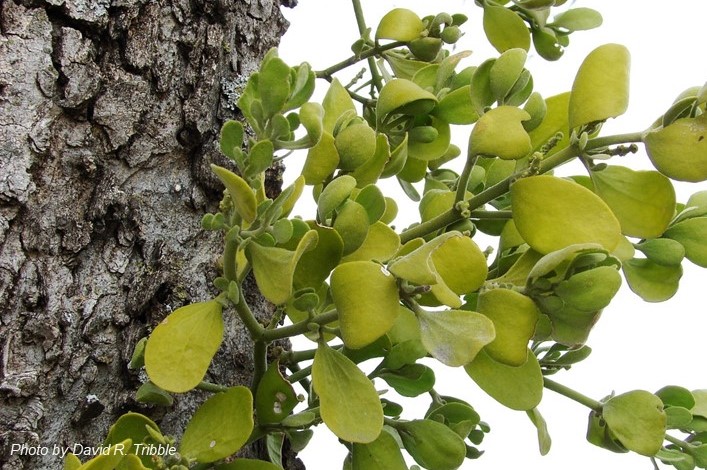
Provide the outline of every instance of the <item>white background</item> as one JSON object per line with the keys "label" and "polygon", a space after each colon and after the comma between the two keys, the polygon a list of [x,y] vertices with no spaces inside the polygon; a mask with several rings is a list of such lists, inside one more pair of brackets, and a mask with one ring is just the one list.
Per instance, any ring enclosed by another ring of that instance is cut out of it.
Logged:
{"label": "white background", "polygon": [[[596,30],[574,33],[564,57],[557,62],[546,62],[532,52],[526,67],[533,73],[536,91],[547,97],[570,89],[576,70],[587,53],[599,44],[613,42],[625,44],[632,53],[631,96],[629,111],[622,117],[605,125],[602,134],[607,135],[645,129],[668,108],[675,96],[688,87],[703,84],[707,78],[706,38],[704,33],[707,5],[704,0],[642,1],[579,0],[573,6],[596,8],[604,17],[604,25]],[[599,400],[613,391],[620,393],[635,389],[655,391],[665,385],[676,384],[692,389],[707,388],[703,344],[707,330],[705,300],[701,297],[707,287],[707,272],[685,261],[685,273],[677,296],[664,303],[646,304],[624,286],[614,302],[605,312],[588,340],[594,354],[570,371],[554,375],[554,379]],[[539,408],[547,421],[553,441],[551,453],[544,457],[539,456],[534,428],[524,413],[508,410],[485,395],[461,369],[453,369],[437,364],[437,388],[440,393],[454,395],[469,401],[493,429],[480,448],[486,452],[479,461],[466,461],[461,469],[568,469],[612,468],[649,470],[653,467],[648,459],[634,454],[614,454],[585,442],[587,409],[548,390]],[[282,9],[292,25],[282,41],[280,56],[291,65],[307,60],[318,71],[350,56],[350,45],[358,36],[351,4],[348,0],[301,0],[295,9]],[[368,26],[375,28],[382,14],[396,7],[410,8],[422,16],[442,12],[466,14],[470,19],[463,27],[467,35],[457,44],[457,50],[472,50],[473,54],[462,65],[478,65],[484,60],[498,55],[485,40],[481,25],[481,11],[472,0],[414,1],[362,0]],[[346,451],[325,426],[318,426],[312,443],[301,455],[309,470],[330,470],[340,468]],[[707,189],[707,184],[676,184],[679,201],[685,202],[690,193]],[[633,168],[649,168],[648,159],[643,151],[628,158]],[[285,161],[290,170],[285,181],[291,181],[298,173],[296,160],[304,158],[296,155]],[[401,209],[398,225],[403,226],[415,219],[415,209]],[[429,401],[424,397],[410,416],[423,414]],[[463,130],[458,144],[464,152],[468,130]],[[386,195],[400,195],[390,188]],[[326,83],[320,82],[319,88],[326,91]],[[311,218],[302,207],[302,217]]]}

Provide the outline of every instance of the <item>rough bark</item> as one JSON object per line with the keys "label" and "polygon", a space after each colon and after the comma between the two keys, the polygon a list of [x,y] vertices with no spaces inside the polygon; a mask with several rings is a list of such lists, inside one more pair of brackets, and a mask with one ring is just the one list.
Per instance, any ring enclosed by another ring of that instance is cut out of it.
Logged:
{"label": "rough bark", "polygon": [[[166,411],[137,404],[133,394],[146,377],[126,368],[135,344],[175,307],[214,296],[211,280],[217,275],[221,236],[201,230],[199,222],[205,211],[213,211],[221,196],[220,185],[210,173],[209,163],[225,163],[217,150],[217,134],[223,120],[235,116],[233,101],[261,56],[277,42],[287,25],[278,8],[285,0],[3,0],[0,4],[0,462],[3,469],[61,469],[59,458],[11,455],[11,444],[54,446],[99,445],[115,418],[128,410],[138,410],[157,419],[164,432],[179,435],[192,411],[203,397],[196,393],[176,397],[175,408]],[[221,347],[209,379],[227,385],[248,384],[252,368],[249,342],[240,324],[234,320],[228,326],[229,341]],[[272,311],[254,292],[252,301],[262,318]]]}

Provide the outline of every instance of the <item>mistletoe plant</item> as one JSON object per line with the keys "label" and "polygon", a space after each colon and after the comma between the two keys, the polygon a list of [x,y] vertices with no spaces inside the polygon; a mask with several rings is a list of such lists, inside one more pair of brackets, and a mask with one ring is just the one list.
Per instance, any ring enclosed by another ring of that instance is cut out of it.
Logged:
{"label": "mistletoe plant", "polygon": [[[601,15],[581,7],[551,16],[558,0],[480,1],[486,35],[500,55],[475,66],[459,67],[467,52],[450,53],[446,48],[459,39],[466,15],[445,13],[423,18],[408,9],[394,9],[382,18],[372,39],[357,0],[353,1],[361,36],[353,45],[353,57],[317,73],[306,63],[291,68],[270,50],[237,101],[245,122],[229,121],[222,128],[220,147],[234,165],[211,167],[226,188],[219,212],[203,217],[203,228],[224,232],[223,275],[214,280],[217,297],[174,310],[137,348],[131,367],[145,367],[150,380],[138,390],[138,399],[160,405],[171,405],[173,394],[198,389],[214,392],[191,418],[178,445],[147,417],[134,413],[123,415],[111,429],[104,445],[128,447],[130,454],[107,453],[82,464],[75,455],[67,457],[65,469],[281,469],[281,449],[285,438],[297,452],[306,446],[316,425],[325,424],[349,451],[343,467],[355,470],[407,470],[403,451],[425,470],[450,470],[482,455],[478,447],[489,428],[470,404],[435,389],[435,370],[419,360],[430,357],[450,367],[461,367],[480,388],[508,408],[526,412],[537,429],[542,453],[549,451],[550,438],[537,406],[547,388],[590,408],[587,438],[592,443],[616,452],[632,451],[680,469],[707,468],[707,392],[668,386],[654,393],[638,390],[595,401],[548,378],[588,357],[590,331],[625,280],[636,295],[649,302],[667,300],[677,291],[683,258],[707,268],[707,191],[696,193],[685,203],[677,203],[671,180],[699,182],[707,179],[707,87],[687,89],[648,130],[620,135],[601,135],[602,122],[625,113],[628,100],[629,52],[619,44],[597,47],[581,65],[570,92],[546,98],[533,90],[533,79],[525,64],[531,41],[542,58],[558,59],[572,32],[599,26]],[[239,316],[254,342],[254,376],[250,386],[208,383],[203,380],[223,338],[223,314]],[[274,200],[264,195],[264,170],[298,150],[307,151],[301,175]],[[392,227],[398,207],[380,182],[394,178],[418,205],[420,221],[399,232]],[[266,326],[256,320],[243,293],[243,280],[252,273],[262,295],[277,307],[276,317]],[[416,419],[401,419],[403,408],[386,388],[404,397],[430,396],[429,408]],[[312,186],[317,209],[309,221],[289,216],[305,186]],[[642,145],[657,171],[636,171],[616,163],[617,157],[636,153]],[[243,445],[265,439],[270,462],[233,457]],[[304,335],[317,347],[300,351],[267,350],[274,341]],[[572,160],[581,161],[587,173],[570,177],[553,176],[552,170]],[[345,86],[333,75],[364,61],[369,69]],[[451,142],[451,125],[472,125],[466,150]],[[496,253],[481,250],[473,238],[480,232],[497,237]],[[134,449],[149,444],[171,447],[170,456],[144,455]],[[317,77],[329,82],[322,103],[310,101]],[[297,395],[292,384],[302,384],[306,397]]]}

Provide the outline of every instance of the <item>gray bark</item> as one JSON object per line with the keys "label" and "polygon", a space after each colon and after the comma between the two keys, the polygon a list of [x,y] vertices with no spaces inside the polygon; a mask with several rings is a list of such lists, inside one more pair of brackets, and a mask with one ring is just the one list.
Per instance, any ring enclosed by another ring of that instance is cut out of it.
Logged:
{"label": "gray bark", "polygon": [[[209,163],[227,164],[217,150],[217,133],[223,120],[237,116],[232,102],[264,53],[278,42],[287,25],[278,8],[285,0],[0,0],[0,461],[2,469],[61,469],[58,458],[11,455],[11,444],[54,446],[99,445],[113,420],[128,410],[142,411],[157,420],[165,433],[180,435],[191,412],[204,397],[196,393],[177,396],[174,409],[164,410],[135,403],[134,392],[146,377],[126,368],[135,344],[174,308],[214,296],[211,280],[218,275],[218,257],[222,248],[221,235],[201,230],[199,220],[206,211],[214,210],[222,194],[221,186],[209,171]],[[219,352],[208,379],[228,385],[248,384],[252,368],[249,342],[240,324],[233,322],[227,326],[229,339]],[[252,292],[254,308],[263,319],[272,309]],[[273,178],[271,191],[277,191],[277,178]]]}

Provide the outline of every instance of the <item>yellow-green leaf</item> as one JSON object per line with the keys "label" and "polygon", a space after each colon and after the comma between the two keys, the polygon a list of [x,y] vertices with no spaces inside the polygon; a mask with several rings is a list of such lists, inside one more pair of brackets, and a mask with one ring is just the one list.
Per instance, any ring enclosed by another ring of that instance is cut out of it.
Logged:
{"label": "yellow-green leaf", "polygon": [[607,44],[598,47],[587,56],[580,67],[573,84],[569,105],[569,127],[573,129],[583,125],[616,117],[624,113],[628,107],[629,91],[630,54],[624,46],[616,44]]}
{"label": "yellow-green leaf", "polygon": [[342,440],[355,443],[370,443],[377,439],[383,428],[383,409],[374,385],[356,365],[342,354],[321,342],[315,354],[312,370],[312,382],[315,392],[319,395],[321,417],[329,429]]}
{"label": "yellow-green leaf", "polygon": [[410,141],[408,145],[408,154],[410,157],[425,161],[429,161],[434,160],[443,156],[449,147],[451,136],[449,124],[432,116],[430,126],[437,130],[437,137],[430,142]]}
{"label": "yellow-green leaf", "polygon": [[515,160],[527,156],[532,149],[529,135],[522,126],[522,121],[530,119],[530,115],[524,110],[510,106],[502,106],[492,109],[479,118],[472,131],[469,142],[469,152],[473,155],[497,156],[507,160]]}
{"label": "yellow-green leaf", "polygon": [[300,239],[296,249],[292,251],[278,247],[264,246],[254,242],[247,245],[246,254],[252,266],[258,288],[265,298],[276,305],[285,303],[293,293],[293,277],[298,262],[303,253],[315,246],[319,237],[316,231],[310,230]]}
{"label": "yellow-green leaf", "polygon": [[493,341],[495,336],[493,323],[485,316],[479,313],[463,310],[448,310],[437,312],[430,312],[422,310],[417,313],[419,322],[422,342],[428,352],[435,358],[447,366],[454,367],[462,366],[472,361],[483,347]]}
{"label": "yellow-green leaf", "polygon": [[381,222],[375,222],[369,229],[366,237],[361,246],[354,251],[343,258],[343,262],[358,261],[369,261],[373,260],[381,262],[387,261],[393,257],[400,247],[400,238],[396,231],[387,225]]}
{"label": "yellow-green leaf", "polygon": [[334,269],[331,276],[331,291],[333,299],[339,314],[340,326],[343,341],[348,348],[358,349],[370,344],[385,334],[393,326],[399,312],[398,306],[399,300],[397,284],[395,278],[391,275],[379,264],[369,261],[354,261],[341,264]]}
{"label": "yellow-green leaf", "polygon": [[384,431],[380,433],[379,437],[371,443],[366,444],[354,443],[352,450],[352,470],[408,470],[397,443],[390,433]]}
{"label": "yellow-green leaf", "polygon": [[281,470],[283,468],[267,461],[243,458],[239,458],[230,463],[219,465],[215,468],[218,470]]}
{"label": "yellow-green leaf", "polygon": [[[147,417],[141,414],[132,412],[128,412],[120,417],[110,428],[107,436],[103,443],[105,447],[118,444],[128,439],[135,443],[140,443],[162,448],[157,450],[164,451],[170,446],[167,444],[160,444],[151,439],[152,434],[160,435],[159,426]],[[140,452],[139,459],[145,467],[150,468],[152,463],[152,456]],[[134,452],[132,447],[127,447],[124,452]],[[120,465],[122,470],[123,464]]]}
{"label": "yellow-green leaf", "polygon": [[334,78],[331,83],[322,103],[324,110],[323,126],[325,131],[331,134],[334,130],[337,121],[344,113],[349,112],[355,113],[356,109],[350,96],[346,89],[342,86],[338,79]]}
{"label": "yellow-green leaf", "polygon": [[64,463],[63,470],[78,470],[82,464],[80,460],[76,455],[72,453],[68,453],[64,459]]}
{"label": "yellow-green leaf", "polygon": [[388,39],[406,42],[411,41],[419,37],[425,28],[424,24],[417,14],[409,9],[401,8],[395,8],[387,13],[381,20],[376,31],[376,39]]}
{"label": "yellow-green leaf", "polygon": [[509,366],[493,360],[485,351],[481,351],[471,363],[465,366],[465,370],[481,389],[503,405],[514,410],[526,411],[535,408],[541,401],[543,390],[543,377],[539,364],[535,355],[529,351],[526,363],[518,367]]}
{"label": "yellow-green leaf", "polygon": [[645,456],[653,456],[661,449],[667,427],[667,419],[661,399],[654,394],[641,390],[635,390],[611,398],[603,405],[602,415],[608,426],[618,440],[628,449]]}
{"label": "yellow-green leaf", "polygon": [[492,321],[495,329],[495,338],[485,349],[489,356],[497,361],[510,366],[521,366],[528,360],[528,344],[535,332],[535,328],[539,319],[540,313],[532,299],[518,292],[507,289],[493,289],[480,294],[477,304],[477,310]]}
{"label": "yellow-green leaf", "polygon": [[253,398],[249,389],[240,385],[216,394],[207,399],[196,411],[187,425],[181,440],[179,451],[184,457],[193,458],[202,463],[213,462],[229,456],[238,451],[247,441],[253,429],[254,424],[253,415]]}
{"label": "yellow-green leaf", "polygon": [[365,208],[357,202],[352,200],[347,200],[338,211],[332,227],[338,232],[342,239],[343,243],[343,252],[345,256],[357,250],[362,245],[366,238],[369,230],[369,222],[368,215]]}
{"label": "yellow-green leaf", "polygon": [[405,79],[393,79],[385,84],[381,90],[376,108],[377,121],[380,123],[384,122],[389,115],[394,114],[417,115],[429,113],[437,103],[437,98],[431,93],[423,89],[413,82]]}
{"label": "yellow-green leaf", "polygon": [[391,153],[388,138],[385,134],[378,134],[376,138],[376,145],[374,155],[353,171],[352,176],[356,179],[358,188],[362,188],[368,185],[376,183],[380,177],[386,165],[391,160]]}
{"label": "yellow-green leaf", "polygon": [[166,390],[177,393],[185,392],[192,389],[202,381],[214,355],[220,346],[223,336],[222,306],[217,300],[186,305],[173,312],[156,327],[148,339],[145,350],[145,366],[151,381],[158,386]]}
{"label": "yellow-green leaf", "polygon": [[667,230],[663,236],[677,241],[685,248],[685,257],[695,264],[702,267],[707,267],[707,217],[696,217],[679,222]]}
{"label": "yellow-green leaf", "polygon": [[375,131],[366,124],[353,124],[345,128],[338,133],[335,138],[335,143],[339,158],[339,168],[346,171],[351,171],[356,169],[372,158],[376,150],[377,141]]}
{"label": "yellow-green leaf", "polygon": [[680,118],[668,126],[648,133],[643,138],[648,155],[656,169],[673,180],[693,182],[699,182],[707,179],[707,114],[702,114],[694,118]]}
{"label": "yellow-green leaf", "polygon": [[321,135],[318,143],[309,149],[307,155],[302,172],[307,185],[314,185],[322,183],[335,171],[339,164],[340,159],[336,148],[334,136],[326,132]]}
{"label": "yellow-green leaf", "polygon": [[77,470],[113,470],[117,468],[125,458],[127,454],[127,450],[132,446],[132,442],[130,439],[126,439],[125,441],[115,444],[101,454],[80,466]]}
{"label": "yellow-green leaf", "polygon": [[471,95],[470,86],[466,85],[452,91],[442,98],[432,112],[434,116],[450,124],[464,125],[471,124],[477,121],[479,117],[474,108],[471,101]]}
{"label": "yellow-green leaf", "polygon": [[595,194],[577,183],[552,176],[540,175],[517,180],[511,187],[512,214],[518,231],[526,242],[536,251],[545,254],[576,244],[595,243],[602,245],[607,251],[612,251],[618,244],[622,237],[620,224],[609,207]]}
{"label": "yellow-green leaf", "polygon": [[607,204],[616,216],[621,226],[622,233],[630,237],[643,238],[654,238],[659,236],[663,233],[674,216],[676,200],[675,191],[669,179],[658,172],[652,171],[635,171],[625,167],[611,165],[600,171],[594,171],[591,175],[595,191]]}
{"label": "yellow-green leaf", "polygon": [[549,97],[545,101],[547,106],[547,110],[543,119],[539,126],[530,131],[531,144],[533,151],[537,150],[553,137],[559,132],[563,132],[563,137],[557,144],[548,154],[549,155],[569,146],[568,119],[568,109],[570,96],[570,92],[566,92],[561,94]]}
{"label": "yellow-green leaf", "polygon": [[504,7],[486,3],[484,7],[483,26],[484,30],[489,41],[499,53],[512,48],[521,48],[527,51],[530,46],[530,33],[524,21],[514,12]]}
{"label": "yellow-green leaf", "polygon": [[683,271],[681,265],[673,266],[667,266],[658,264],[649,259],[640,259],[634,258],[623,263],[622,268],[625,277],[631,290],[647,302],[661,302],[670,299],[677,292]]}
{"label": "yellow-green leaf", "polygon": [[510,91],[512,90],[524,68],[527,57],[527,53],[525,49],[519,48],[514,48],[504,51],[498,59],[494,63],[489,72],[490,87],[496,101],[502,102]]}
{"label": "yellow-green leaf", "polygon": [[218,177],[222,182],[230,194],[232,201],[238,213],[246,222],[251,223],[255,220],[257,203],[254,193],[246,181],[234,173],[222,167],[212,164],[211,169]]}

